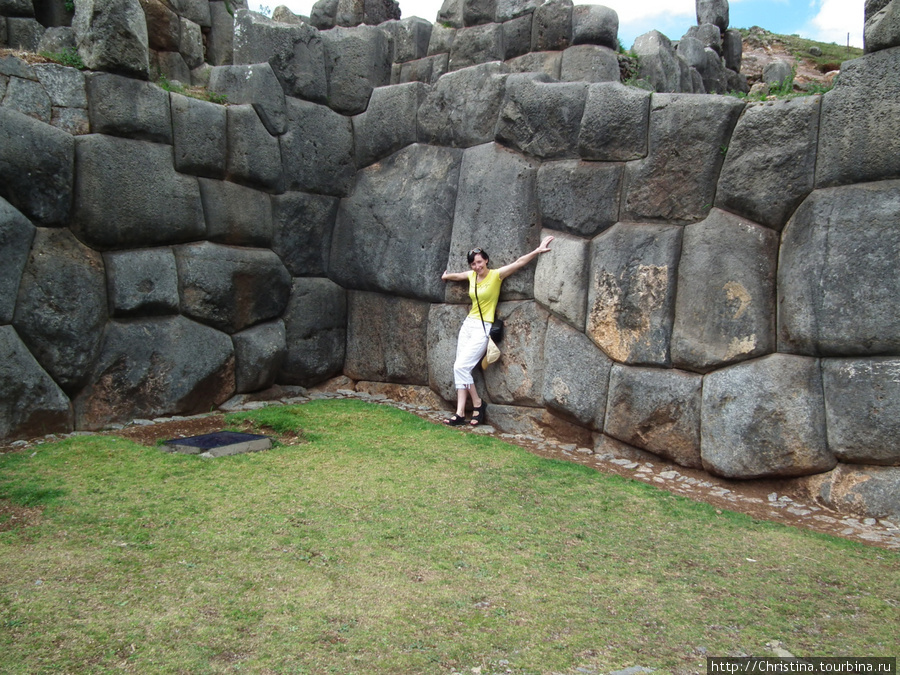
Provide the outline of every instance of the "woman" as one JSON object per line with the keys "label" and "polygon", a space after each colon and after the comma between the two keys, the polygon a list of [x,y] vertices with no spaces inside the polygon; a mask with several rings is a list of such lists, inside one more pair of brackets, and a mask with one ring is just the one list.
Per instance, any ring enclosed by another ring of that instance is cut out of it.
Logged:
{"label": "woman", "polygon": [[469,295],[472,301],[472,307],[460,329],[454,371],[454,379],[457,392],[457,412],[443,422],[453,427],[465,424],[466,397],[471,397],[473,410],[470,426],[477,426],[485,422],[485,403],[478,395],[471,372],[485,354],[488,343],[488,335],[495,316],[502,281],[526,265],[539,255],[548,252],[553,236],[544,237],[539,247],[510,264],[497,269],[489,269],[489,255],[482,249],[476,248],[468,252],[467,258],[471,271],[456,273],[443,272],[442,281],[467,281],[469,285]]}

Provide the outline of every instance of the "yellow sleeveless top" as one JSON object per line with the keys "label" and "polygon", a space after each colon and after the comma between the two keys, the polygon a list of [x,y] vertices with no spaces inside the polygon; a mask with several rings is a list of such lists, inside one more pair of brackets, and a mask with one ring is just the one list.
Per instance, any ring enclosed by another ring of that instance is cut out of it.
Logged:
{"label": "yellow sleeveless top", "polygon": [[483,319],[487,323],[493,323],[498,302],[502,282],[499,273],[496,269],[490,269],[484,280],[477,284],[478,297],[481,313],[479,313],[479,307],[476,303],[475,286],[476,273],[473,269],[467,273],[469,278],[469,296],[473,304],[468,316],[479,320]]}

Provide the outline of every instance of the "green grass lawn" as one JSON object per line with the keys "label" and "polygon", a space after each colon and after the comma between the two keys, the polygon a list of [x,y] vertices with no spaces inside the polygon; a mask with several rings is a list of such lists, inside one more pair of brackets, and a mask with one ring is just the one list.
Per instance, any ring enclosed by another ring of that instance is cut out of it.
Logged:
{"label": "green grass lawn", "polygon": [[214,460],[170,454],[113,437],[81,437],[0,456],[0,498],[45,509],[38,524],[0,531],[0,670],[4,673],[388,673],[548,673],[605,672],[639,664],[662,673],[706,672],[705,656],[771,655],[765,644],[776,639],[797,656],[896,656],[900,650],[900,555],[715,509],[639,483],[604,475],[580,465],[548,460],[489,437],[444,427],[387,406],[338,399],[244,414],[272,427],[302,429],[304,444]]}

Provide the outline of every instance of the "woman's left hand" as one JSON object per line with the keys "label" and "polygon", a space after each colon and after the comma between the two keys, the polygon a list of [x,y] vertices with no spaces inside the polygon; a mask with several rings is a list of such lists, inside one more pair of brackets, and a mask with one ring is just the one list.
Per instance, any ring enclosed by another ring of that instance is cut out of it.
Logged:
{"label": "woman's left hand", "polygon": [[548,252],[550,250],[549,245],[554,240],[555,236],[546,236],[542,241],[540,245],[537,250],[540,253]]}

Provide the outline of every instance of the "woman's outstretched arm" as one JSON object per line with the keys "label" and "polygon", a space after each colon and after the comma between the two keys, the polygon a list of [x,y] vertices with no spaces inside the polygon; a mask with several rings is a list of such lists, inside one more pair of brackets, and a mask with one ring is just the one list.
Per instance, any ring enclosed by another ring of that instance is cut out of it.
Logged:
{"label": "woman's outstretched arm", "polygon": [[451,273],[445,270],[441,277],[442,281],[468,281],[468,272]]}
{"label": "woman's outstretched arm", "polygon": [[498,270],[501,279],[505,279],[526,265],[539,255],[550,250],[549,246],[555,237],[547,235],[536,249],[522,256],[512,263],[508,265],[499,268]]}

